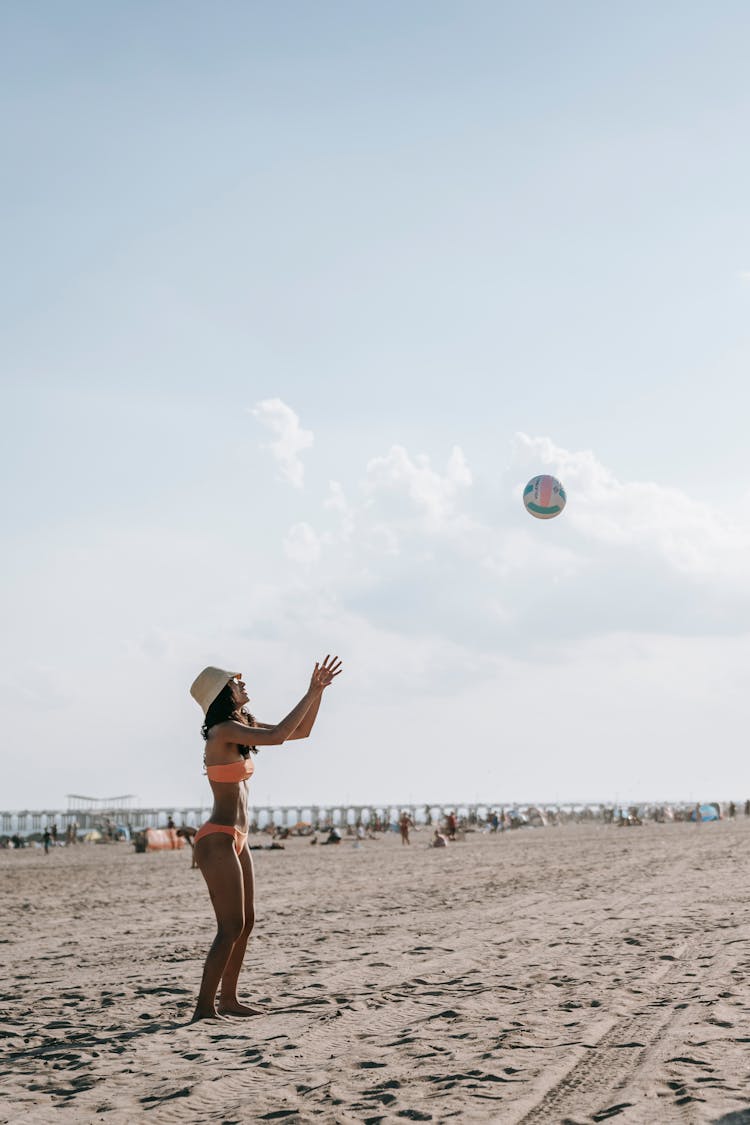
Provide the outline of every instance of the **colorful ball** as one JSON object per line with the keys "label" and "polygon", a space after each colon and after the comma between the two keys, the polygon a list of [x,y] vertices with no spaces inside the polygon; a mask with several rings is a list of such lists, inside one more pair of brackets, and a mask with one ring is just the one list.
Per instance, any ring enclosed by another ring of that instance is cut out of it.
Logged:
{"label": "colorful ball", "polygon": [[524,489],[523,500],[527,511],[537,519],[550,519],[560,514],[564,509],[566,502],[566,495],[563,487],[557,479],[549,475],[540,475],[531,479]]}

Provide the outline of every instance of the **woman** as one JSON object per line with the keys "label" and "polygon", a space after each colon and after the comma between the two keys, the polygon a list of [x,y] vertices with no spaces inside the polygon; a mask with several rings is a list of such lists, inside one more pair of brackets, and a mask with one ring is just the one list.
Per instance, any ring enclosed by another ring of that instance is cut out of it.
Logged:
{"label": "woman", "polygon": [[[248,845],[247,782],[255,769],[249,753],[259,746],[279,745],[288,740],[308,737],[315,722],[323,691],[342,670],[339,658],[326,656],[322,664],[316,663],[307,693],[278,725],[259,723],[243,708],[250,701],[240,674],[213,667],[204,668],[189,690],[204,711],[203,737],[206,741],[204,761],[214,797],[211,819],[197,831],[194,841],[194,857],[207,883],[217,920],[217,934],[207,956],[193,1021],[225,1015],[251,1016],[259,1014],[258,1010],[240,1002],[237,995],[237,981],[254,921],[254,873]],[[215,1000],[220,985],[219,1008]]]}

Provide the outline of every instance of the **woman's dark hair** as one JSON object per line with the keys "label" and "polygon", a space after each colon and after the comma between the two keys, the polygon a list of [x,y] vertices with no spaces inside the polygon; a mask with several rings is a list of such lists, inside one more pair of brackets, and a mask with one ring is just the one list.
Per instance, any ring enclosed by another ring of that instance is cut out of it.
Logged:
{"label": "woman's dark hair", "polygon": [[[202,736],[206,741],[211,728],[220,723],[233,719],[244,722],[249,726],[255,725],[255,718],[243,708],[238,711],[231,688],[231,683],[227,683],[210,705],[206,713],[205,719],[201,729]],[[239,746],[239,751],[242,756],[248,758],[250,751],[257,753],[257,747]]]}

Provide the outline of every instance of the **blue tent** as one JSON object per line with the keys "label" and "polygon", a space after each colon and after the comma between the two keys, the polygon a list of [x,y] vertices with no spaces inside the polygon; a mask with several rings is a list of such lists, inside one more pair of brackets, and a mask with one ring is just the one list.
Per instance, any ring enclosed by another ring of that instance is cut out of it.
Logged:
{"label": "blue tent", "polygon": [[[700,807],[702,821],[716,821],[720,819],[719,810],[717,804],[701,804]],[[693,808],[690,818],[693,822],[696,820],[696,812]]]}

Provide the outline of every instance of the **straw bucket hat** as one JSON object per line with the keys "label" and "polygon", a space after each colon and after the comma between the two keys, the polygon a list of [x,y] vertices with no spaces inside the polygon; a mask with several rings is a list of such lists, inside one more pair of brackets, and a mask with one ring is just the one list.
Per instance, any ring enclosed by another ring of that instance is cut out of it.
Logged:
{"label": "straw bucket hat", "polygon": [[212,666],[203,669],[196,678],[190,688],[190,693],[201,707],[205,715],[213,702],[229,681],[241,675],[241,672],[228,671]]}

